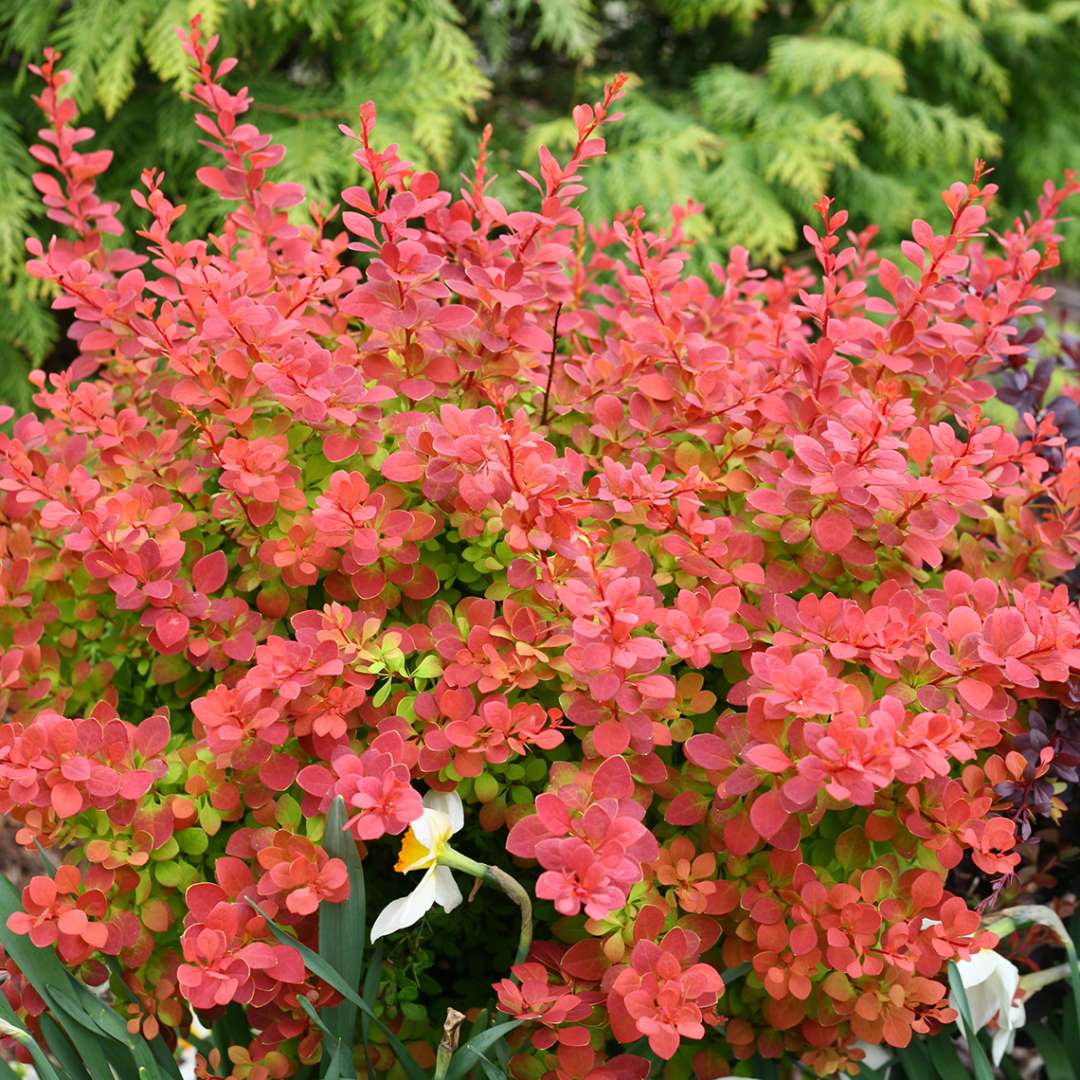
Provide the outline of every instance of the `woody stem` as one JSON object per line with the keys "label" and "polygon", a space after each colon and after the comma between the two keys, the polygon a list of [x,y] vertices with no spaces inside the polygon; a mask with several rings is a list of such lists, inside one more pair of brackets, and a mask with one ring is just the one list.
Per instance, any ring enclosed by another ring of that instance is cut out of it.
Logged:
{"label": "woody stem", "polygon": [[560,302],[555,310],[552,333],[552,342],[548,373],[543,399],[540,421],[541,426],[547,424],[549,402],[557,360],[557,353],[559,338],[558,334],[559,320],[563,306]]}

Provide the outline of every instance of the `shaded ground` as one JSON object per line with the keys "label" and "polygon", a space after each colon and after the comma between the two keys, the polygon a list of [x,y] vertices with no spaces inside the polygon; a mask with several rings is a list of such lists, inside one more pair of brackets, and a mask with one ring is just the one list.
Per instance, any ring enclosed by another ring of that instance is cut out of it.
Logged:
{"label": "shaded ground", "polygon": [[36,849],[26,849],[16,843],[17,824],[0,815],[0,873],[20,890],[29,880],[31,876],[42,872],[41,858]]}

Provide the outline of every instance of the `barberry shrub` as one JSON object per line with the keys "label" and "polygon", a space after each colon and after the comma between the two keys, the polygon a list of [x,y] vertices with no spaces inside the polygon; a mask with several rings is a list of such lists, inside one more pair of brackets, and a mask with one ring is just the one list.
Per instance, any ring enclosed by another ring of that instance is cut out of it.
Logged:
{"label": "barberry shrub", "polygon": [[[377,143],[373,105],[344,133],[368,182],[342,192],[343,210],[301,209],[302,188],[270,177],[284,152],[246,119],[250,95],[229,90],[197,23],[183,41],[194,65],[197,123],[216,162],[198,176],[230,209],[206,240],[175,242],[166,178],[150,169],[131,198],[146,215],[137,250],[115,244],[117,210],[94,193],[110,153],[88,150],[54,52],[34,71],[44,83],[37,186],[65,237],[30,245],[29,272],[53,288],[79,356],[65,373],[34,377],[39,415],[19,416],[0,441],[3,726],[0,730],[0,810],[20,822],[19,840],[63,859],[55,878],[35,877],[8,926],[137,1006],[146,1032],[185,1033],[192,1019],[245,1018],[252,1038],[200,1061],[202,1076],[289,1076],[322,1052],[316,1013],[340,1000],[266,921],[315,946],[321,912],[349,894],[347,866],[320,843],[331,802],[344,799],[347,835],[388,900],[406,888],[371,871],[424,812],[423,791],[457,791],[466,808],[455,848],[485,851],[535,895],[537,927],[529,959],[491,975],[500,1011],[524,1022],[508,1035],[510,1076],[635,1080],[661,1058],[709,1079],[756,1055],[798,1058],[818,1076],[858,1066],[865,1042],[900,1045],[949,1021],[946,965],[995,942],[948,875],[965,860],[992,899],[1037,811],[1052,814],[1053,744],[1025,758],[1028,713],[1050,716],[1080,672],[1080,614],[1059,582],[1080,552],[1080,452],[1060,435],[1051,412],[1009,431],[982,416],[991,372],[1024,352],[1017,325],[1052,294],[1038,277],[1057,262],[1054,221],[1077,180],[1046,188],[1036,213],[995,235],[985,225],[995,190],[982,169],[944,193],[943,230],[917,220],[902,269],[872,252],[873,229],[853,236],[826,198],[807,237],[819,266],[768,276],[739,248],[706,279],[685,274],[684,208],[665,231],[649,231],[638,212],[586,230],[574,205],[623,85],[574,111],[577,143],[565,163],[541,150],[535,209],[510,211],[490,194],[485,142],[457,197]],[[436,1043],[443,1018],[390,1001],[402,985],[391,938],[376,1008],[410,1045]],[[483,917],[467,904],[413,932],[429,948]],[[43,1006],[8,958],[7,1000],[33,1028]],[[391,1068],[374,1037],[363,1044],[376,1073]],[[484,985],[461,1011],[488,1004]]]}

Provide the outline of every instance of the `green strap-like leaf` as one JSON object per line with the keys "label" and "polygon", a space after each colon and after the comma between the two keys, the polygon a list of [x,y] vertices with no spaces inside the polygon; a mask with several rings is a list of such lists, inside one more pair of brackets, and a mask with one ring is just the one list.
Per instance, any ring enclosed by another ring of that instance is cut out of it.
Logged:
{"label": "green strap-like leaf", "polygon": [[320,978],[359,1008],[365,1014],[370,1016],[372,1021],[384,1034],[399,1063],[410,1080],[428,1080],[426,1072],[421,1068],[398,1037],[382,1020],[359,994],[345,983],[335,968],[318,954],[292,937],[264,913],[254,901],[248,899],[248,903],[263,917],[271,931],[280,942],[298,950],[308,970]]}
{"label": "green strap-like leaf", "polygon": [[[130,1080],[134,1079],[134,1062],[120,1054],[111,1039],[92,1031],[64,1012],[57,1012],[55,1022],[62,1027],[84,1066],[93,1080],[113,1080],[118,1072]],[[62,1051],[55,1048],[53,1037],[46,1035],[49,1048],[60,1061]],[[45,1027],[43,1015],[43,1032]]]}
{"label": "green strap-like leaf", "polygon": [[962,978],[955,963],[950,963],[948,970],[950,986],[957,1000],[962,1023],[961,1029],[965,1036],[972,1059],[976,1080],[994,1080],[993,1069],[980,1042],[973,1024],[970,1008]]}
{"label": "green strap-like leaf", "polygon": [[369,1045],[371,1019],[377,998],[382,968],[383,942],[379,941],[375,946],[364,979],[363,998],[371,1012],[363,1012],[361,1016],[361,1037],[366,1071],[369,1080],[375,1080],[374,1070],[370,1060]]}
{"label": "green strap-like leaf", "polygon": [[919,1040],[921,1044],[925,1046],[935,1069],[942,1080],[969,1080],[969,1072],[961,1060],[956,1047],[950,1037],[946,1033],[933,1038]]}
{"label": "green strap-like leaf", "polygon": [[20,1021],[4,995],[0,992],[0,1015],[6,1022],[9,1027],[9,1033],[29,1052],[40,1080],[62,1080],[59,1075],[38,1043]]}
{"label": "green strap-like leaf", "polygon": [[74,1046],[59,1024],[46,1012],[40,1019],[42,1033],[48,1048],[66,1074],[69,1080],[104,1080],[112,1080],[112,1073],[96,1074],[92,1078],[80,1057],[80,1052],[85,1050],[88,1040]]}
{"label": "green strap-like leaf", "polygon": [[306,997],[300,996],[298,1000],[301,1007],[324,1034],[323,1056],[319,1074],[321,1080],[345,1080],[341,1068],[344,1047],[342,1041],[332,1032],[311,1003]]}
{"label": "green strap-like leaf", "polygon": [[[1080,1063],[1080,965],[1077,958],[1076,934],[1072,933],[1072,947],[1066,950],[1070,968],[1071,1008],[1067,1010],[1065,1025],[1067,1053],[1072,1061]],[[1073,918],[1072,927],[1077,926],[1077,919]]]}
{"label": "green strap-like leaf", "polygon": [[[56,1003],[61,1011],[58,1016],[77,1045],[84,1045],[84,1040],[77,1034],[79,1025],[98,1040],[97,1044],[87,1043],[89,1053],[99,1053],[104,1069],[111,1067],[122,1077],[137,1076],[145,1069],[152,1076],[158,1076],[157,1065],[149,1043],[139,1034],[134,1036],[128,1031],[126,1021],[110,1007],[104,1004],[85,987],[65,972],[66,978],[62,983],[46,983],[48,999]],[[66,1023],[65,1017],[71,1018],[75,1026]]]}
{"label": "green strap-like leaf", "polygon": [[921,1042],[917,1040],[911,1043],[906,1047],[897,1049],[896,1054],[905,1074],[906,1080],[920,1080],[924,1077],[932,1077],[934,1072],[928,1053]]}
{"label": "green strap-like leaf", "polygon": [[1024,1030],[1030,1035],[1043,1059],[1047,1080],[1077,1080],[1077,1072],[1062,1042],[1054,1031],[1044,1023],[1029,1024]]}
{"label": "green strap-like leaf", "polygon": [[461,1080],[477,1062],[483,1052],[500,1040],[503,1036],[521,1025],[522,1020],[514,1020],[498,1024],[471,1038],[456,1050],[451,1060],[446,1076],[446,1080]]}
{"label": "green strap-like leaf", "polygon": [[[322,844],[329,855],[342,859],[347,867],[349,890],[347,899],[342,903],[322,903],[319,910],[319,954],[330,961],[346,983],[354,989],[358,989],[363,971],[366,929],[366,900],[363,870],[354,839],[344,828],[347,814],[343,799],[338,795],[329,807]],[[324,1052],[329,1060],[333,1045],[353,1047],[358,1008],[347,999],[338,1005],[324,1011],[323,1020],[329,1032]],[[355,1068],[351,1054],[340,1056],[339,1072],[342,1080],[355,1080]]]}
{"label": "green strap-like leaf", "polygon": [[24,1080],[6,1061],[0,1058],[0,1080]]}
{"label": "green strap-like leaf", "polygon": [[1020,1072],[1015,1063],[1011,1060],[1009,1056],[1005,1056],[1002,1060],[999,1067],[1005,1075],[1008,1080],[1024,1080]]}

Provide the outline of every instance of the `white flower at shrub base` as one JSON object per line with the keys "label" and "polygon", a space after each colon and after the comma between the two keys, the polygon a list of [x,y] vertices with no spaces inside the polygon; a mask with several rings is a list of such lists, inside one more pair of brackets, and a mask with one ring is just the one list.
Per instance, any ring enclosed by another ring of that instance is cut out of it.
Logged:
{"label": "white flower at shrub base", "polygon": [[430,791],[423,797],[424,813],[410,825],[402,844],[400,856],[395,868],[400,874],[422,869],[425,875],[411,893],[388,904],[376,919],[371,931],[372,943],[388,934],[415,924],[437,903],[448,913],[461,904],[463,897],[448,866],[439,863],[450,853],[449,841],[464,825],[463,805],[458,793]]}
{"label": "white flower at shrub base", "polygon": [[[956,964],[969,1003],[972,1023],[977,1032],[996,1019],[997,1027],[992,1039],[992,1058],[996,1066],[1012,1048],[1017,1030],[1024,1025],[1026,1017],[1023,1003],[1014,1001],[1021,976],[1016,966],[993,950],[985,949]],[[950,1006],[959,1012],[959,1005],[954,995],[950,995]]]}
{"label": "white flower at shrub base", "polygon": [[861,1063],[872,1070],[882,1070],[894,1060],[894,1056],[890,1049],[880,1044],[870,1044],[859,1040],[854,1045],[865,1053]]}

